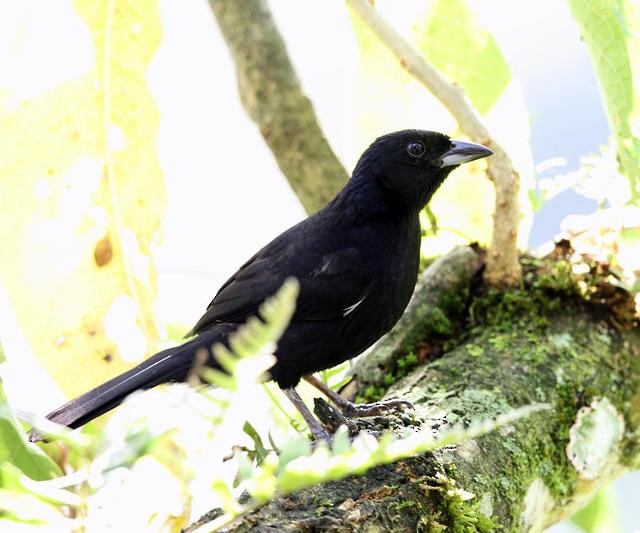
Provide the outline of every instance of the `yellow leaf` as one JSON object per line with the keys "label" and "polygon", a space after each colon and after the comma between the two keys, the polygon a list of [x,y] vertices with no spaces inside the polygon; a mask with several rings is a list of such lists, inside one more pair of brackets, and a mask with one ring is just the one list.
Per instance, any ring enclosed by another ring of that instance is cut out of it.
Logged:
{"label": "yellow leaf", "polygon": [[[74,395],[123,370],[131,360],[141,359],[146,352],[155,351],[158,334],[152,311],[156,290],[152,252],[160,237],[160,221],[165,202],[165,190],[156,155],[156,139],[159,116],[147,88],[145,76],[148,64],[160,42],[161,32],[157,0],[132,1],[114,0],[100,2],[80,0],[73,3],[81,19],[65,18],[70,36],[89,32],[94,50],[93,70],[39,91],[0,90],[0,128],[0,278],[28,344],[68,395]],[[40,59],[47,54],[47,39],[38,40]],[[68,32],[66,27],[57,27],[59,36]]]}

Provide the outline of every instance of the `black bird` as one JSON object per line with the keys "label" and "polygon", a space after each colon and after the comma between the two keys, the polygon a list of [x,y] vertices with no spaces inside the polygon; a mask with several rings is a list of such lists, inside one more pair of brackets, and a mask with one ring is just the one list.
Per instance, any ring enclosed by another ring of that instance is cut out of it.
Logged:
{"label": "black bird", "polygon": [[492,150],[477,144],[452,139],[441,133],[416,130],[404,130],[380,137],[363,153],[346,185],[328,205],[278,236],[247,261],[220,289],[204,314],[189,334],[196,336],[181,345],[158,353],[132,369],[65,404],[48,415],[49,420],[76,428],[120,404],[129,394],[139,389],[149,389],[161,383],[185,380],[194,364],[195,352],[203,348],[209,353],[208,366],[217,366],[209,348],[216,342],[226,343],[228,335],[249,317],[258,313],[258,308],[267,297],[273,295],[288,277],[296,277],[300,287],[296,310],[289,325],[278,344],[270,375],[300,411],[316,439],[329,437],[306,407],[294,388],[303,377],[328,395],[347,416],[364,416],[403,405],[399,402],[354,405],[330,390],[310,374],[334,366],[361,353],[392,328],[404,311],[414,290],[418,272],[421,234],[419,213],[451,171],[460,164],[491,155]]}

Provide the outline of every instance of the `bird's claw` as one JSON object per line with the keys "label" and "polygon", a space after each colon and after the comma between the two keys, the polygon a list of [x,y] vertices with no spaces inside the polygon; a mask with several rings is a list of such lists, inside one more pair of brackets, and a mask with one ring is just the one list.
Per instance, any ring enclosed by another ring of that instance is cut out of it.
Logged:
{"label": "bird's claw", "polygon": [[[342,426],[346,427],[351,438],[364,431],[378,438],[385,429],[373,429],[380,426],[380,420],[372,426],[372,422],[356,421],[356,419],[381,415],[396,410],[403,410],[414,407],[408,402],[394,398],[388,400],[366,404],[355,404],[343,399],[336,407],[321,398],[314,398],[314,413],[322,424],[322,430],[334,433]],[[317,435],[313,432],[314,446],[321,440],[326,441],[330,447],[334,444],[332,434],[322,435]]]}
{"label": "bird's claw", "polygon": [[337,431],[340,426],[346,426],[350,435],[354,435],[358,433],[359,429],[356,424],[351,420],[340,410],[334,407],[323,399],[321,398],[314,398],[314,414],[320,419],[324,426],[328,428],[332,432]]}
{"label": "bird's claw", "polygon": [[394,398],[365,404],[357,404],[350,402],[346,402],[339,406],[345,417],[352,418],[375,416],[381,415],[396,410],[402,411],[408,409],[414,409],[413,405],[407,401]]}

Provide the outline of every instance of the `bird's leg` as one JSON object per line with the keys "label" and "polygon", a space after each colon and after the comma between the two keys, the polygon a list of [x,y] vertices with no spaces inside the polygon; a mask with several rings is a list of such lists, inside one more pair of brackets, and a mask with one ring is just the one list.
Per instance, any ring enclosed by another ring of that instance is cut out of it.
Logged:
{"label": "bird's leg", "polygon": [[296,391],[294,387],[290,387],[282,390],[300,413],[307,424],[310,431],[315,441],[324,440],[331,442],[332,439],[330,434],[325,430],[322,427],[304,403],[302,399]]}
{"label": "bird's leg", "polygon": [[319,379],[313,375],[304,375],[304,379],[323,393],[339,408],[346,417],[362,417],[380,415],[393,410],[413,409],[412,403],[394,398],[366,404],[356,404],[342,397],[326,385]]}

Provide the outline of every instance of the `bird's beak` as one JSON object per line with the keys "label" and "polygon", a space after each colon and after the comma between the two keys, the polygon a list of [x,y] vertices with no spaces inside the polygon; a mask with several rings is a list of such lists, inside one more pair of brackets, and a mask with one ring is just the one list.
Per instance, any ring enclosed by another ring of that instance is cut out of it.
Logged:
{"label": "bird's beak", "polygon": [[449,166],[458,165],[471,161],[489,156],[495,153],[492,150],[482,145],[470,142],[457,140],[452,139],[450,147],[442,156],[439,161],[441,167],[445,167]]}

